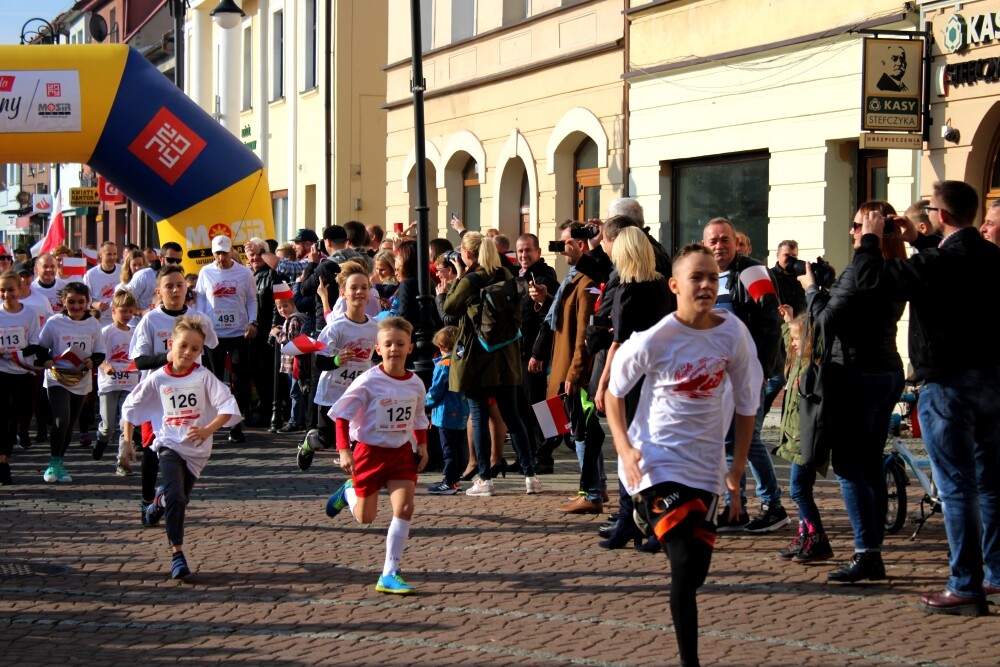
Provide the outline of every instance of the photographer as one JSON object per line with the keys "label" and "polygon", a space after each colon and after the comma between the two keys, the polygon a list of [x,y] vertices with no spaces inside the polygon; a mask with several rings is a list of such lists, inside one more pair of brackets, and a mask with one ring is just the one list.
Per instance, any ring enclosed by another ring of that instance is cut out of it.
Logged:
{"label": "photographer", "polygon": [[772,269],[778,291],[779,300],[782,305],[788,305],[792,307],[794,316],[803,313],[806,305],[805,292],[798,279],[798,275],[803,275],[805,270],[803,265],[801,271],[795,271],[798,258],[798,243],[794,240],[782,240],[778,246],[776,263]]}
{"label": "photographer", "polygon": [[[844,389],[836,394],[842,398],[842,418],[835,442],[839,443],[831,452],[833,468],[838,480],[854,534],[855,553],[851,561],[828,575],[828,581],[851,583],[863,580],[882,580],[886,578],[881,552],[887,501],[887,491],[882,459],[891,412],[903,389],[903,366],[896,347],[897,325],[905,305],[897,292],[883,284],[872,290],[859,290],[857,267],[853,264],[845,268],[828,293],[816,287],[811,265],[801,280],[806,290],[808,309],[817,326],[833,333],[830,363],[843,367]],[[861,205],[850,228],[855,250],[861,246],[862,220],[873,210],[883,216],[896,216],[895,210],[886,201],[872,200]],[[906,257],[901,237],[894,227],[888,227],[879,244],[884,259],[901,259]]]}

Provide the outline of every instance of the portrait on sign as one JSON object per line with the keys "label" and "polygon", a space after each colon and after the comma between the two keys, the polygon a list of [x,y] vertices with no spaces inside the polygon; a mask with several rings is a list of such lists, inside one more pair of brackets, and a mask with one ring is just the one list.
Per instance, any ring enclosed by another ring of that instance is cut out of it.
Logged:
{"label": "portrait on sign", "polygon": [[895,39],[869,38],[864,40],[863,59],[863,99],[862,130],[918,131],[922,126],[921,119],[923,83],[922,71],[924,43],[922,39]]}

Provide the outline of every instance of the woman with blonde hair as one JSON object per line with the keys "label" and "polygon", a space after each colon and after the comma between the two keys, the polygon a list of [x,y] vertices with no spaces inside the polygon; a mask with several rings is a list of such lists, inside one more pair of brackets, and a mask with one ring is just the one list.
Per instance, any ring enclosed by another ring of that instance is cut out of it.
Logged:
{"label": "woman with blonde hair", "polygon": [[490,398],[494,399],[501,416],[508,429],[524,475],[527,494],[541,493],[541,484],[535,475],[526,427],[516,409],[516,392],[521,383],[520,347],[516,340],[489,351],[477,335],[475,321],[482,303],[480,295],[483,287],[515,278],[510,270],[502,267],[500,257],[493,240],[475,232],[468,232],[463,236],[460,248],[461,261],[452,259],[458,277],[450,286],[443,307],[446,315],[459,318],[459,336],[451,361],[450,390],[465,393],[469,403],[479,477],[467,491],[470,496],[493,496],[494,490],[491,469]]}
{"label": "woman with blonde hair", "polygon": [[127,253],[122,263],[121,276],[121,282],[116,291],[125,287],[132,279],[135,274],[142,269],[148,266],[145,256],[141,251],[137,250]]}

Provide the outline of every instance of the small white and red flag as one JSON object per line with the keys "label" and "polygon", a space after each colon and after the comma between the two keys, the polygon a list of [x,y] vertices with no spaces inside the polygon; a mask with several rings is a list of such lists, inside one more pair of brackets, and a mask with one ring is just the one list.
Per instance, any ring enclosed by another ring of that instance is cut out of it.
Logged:
{"label": "small white and red flag", "polygon": [[93,265],[97,265],[99,261],[98,251],[93,249],[84,248],[81,249],[81,253],[86,260],[88,264]]}
{"label": "small white and red flag", "polygon": [[65,257],[62,261],[62,269],[64,277],[81,277],[85,275],[87,268],[87,261],[85,258]]}
{"label": "small white and red flag", "polygon": [[740,280],[751,296],[756,301],[768,294],[777,294],[776,289],[765,266],[761,265],[754,265],[740,272]]}
{"label": "small white and red flag", "polygon": [[327,350],[327,344],[303,334],[284,344],[281,349],[282,354],[290,356],[294,356]]}
{"label": "small white and red flag", "polygon": [[287,300],[293,299],[293,292],[287,283],[283,282],[274,283],[272,288],[273,292],[273,298],[276,300],[280,299]]}
{"label": "small white and red flag", "polygon": [[571,430],[570,421],[564,407],[562,396],[553,396],[547,400],[531,405],[544,438],[550,438],[567,433]]}
{"label": "small white and red flag", "polygon": [[124,372],[127,372],[138,371],[138,369],[136,365],[135,360],[133,359],[130,365],[125,369],[124,368]]}
{"label": "small white and red flag", "polygon": [[65,350],[54,358],[55,361],[63,360],[71,364],[75,367],[79,367],[83,365],[83,360],[78,355],[74,346],[68,346]]}

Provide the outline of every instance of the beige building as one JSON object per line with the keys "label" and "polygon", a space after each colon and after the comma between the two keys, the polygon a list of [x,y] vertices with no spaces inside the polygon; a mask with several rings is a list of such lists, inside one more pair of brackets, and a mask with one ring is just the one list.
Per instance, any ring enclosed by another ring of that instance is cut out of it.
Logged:
{"label": "beige building", "polygon": [[[427,181],[431,234],[458,240],[447,224],[453,213],[461,217],[470,230],[496,228],[513,238],[524,231],[539,234],[543,247],[554,238],[555,224],[569,218],[603,217],[608,201],[622,194],[624,181],[624,88],[623,79],[624,23],[621,0],[422,0],[422,39],[424,51]],[[387,87],[386,223],[412,221],[416,204],[409,1],[389,0]]]}
{"label": "beige building", "polygon": [[824,256],[839,268],[849,260],[848,225],[859,203],[870,198],[888,199],[900,212],[915,200],[919,150],[863,150],[859,145],[862,99],[862,29],[916,31],[920,14],[895,0],[846,0],[830,3],[773,0],[769,2],[631,0],[626,14],[630,28],[628,44],[630,190],[644,203],[647,221],[669,250],[702,238],[702,228],[710,217],[726,215],[751,237],[755,257],[773,264],[778,243],[786,238],[800,241],[800,257]]}
{"label": "beige building", "polygon": [[[386,113],[380,108],[385,102],[385,75],[381,70],[386,51],[387,4],[360,0],[244,0],[240,3],[247,17],[235,29],[223,30],[214,24],[208,13],[218,4],[217,0],[191,0],[185,35],[187,47],[185,91],[258,154],[267,168],[278,240],[290,239],[300,227],[321,230],[330,223],[356,219],[367,223],[383,221],[385,213],[385,151]],[[326,40],[328,10],[332,9],[330,39]]]}

